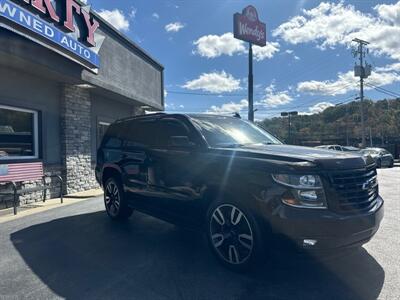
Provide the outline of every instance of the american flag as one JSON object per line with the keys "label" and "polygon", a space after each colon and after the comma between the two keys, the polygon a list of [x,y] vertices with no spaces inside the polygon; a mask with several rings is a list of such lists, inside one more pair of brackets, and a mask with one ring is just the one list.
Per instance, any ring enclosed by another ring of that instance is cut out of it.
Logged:
{"label": "american flag", "polygon": [[0,182],[15,182],[35,180],[42,178],[43,174],[43,166],[42,162],[26,163],[18,163],[2,164],[0,161]]}

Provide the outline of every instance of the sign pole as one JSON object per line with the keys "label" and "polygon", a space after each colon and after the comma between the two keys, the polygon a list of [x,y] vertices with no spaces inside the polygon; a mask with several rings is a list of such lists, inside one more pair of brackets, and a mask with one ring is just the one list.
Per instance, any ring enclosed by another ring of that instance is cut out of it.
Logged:
{"label": "sign pole", "polygon": [[250,5],[243,9],[242,13],[235,13],[233,18],[234,22],[234,37],[238,39],[249,43],[249,64],[248,87],[248,119],[250,122],[254,122],[254,106],[253,91],[254,87],[253,82],[253,44],[262,47],[266,47],[266,24],[261,22],[258,17],[258,13],[255,7]]}
{"label": "sign pole", "polygon": [[254,114],[253,95],[253,53],[252,44],[250,41],[249,46],[249,66],[248,85],[248,119],[249,121],[254,122]]}

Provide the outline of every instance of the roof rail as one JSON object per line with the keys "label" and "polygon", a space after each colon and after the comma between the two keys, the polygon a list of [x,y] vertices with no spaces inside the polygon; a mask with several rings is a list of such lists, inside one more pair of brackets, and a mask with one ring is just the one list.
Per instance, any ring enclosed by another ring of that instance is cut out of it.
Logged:
{"label": "roof rail", "polygon": [[119,119],[114,122],[117,123],[118,123],[131,120],[142,119],[143,117],[143,119],[156,116],[161,116],[166,115],[166,113],[160,112],[159,113],[155,113],[144,115],[131,116]]}

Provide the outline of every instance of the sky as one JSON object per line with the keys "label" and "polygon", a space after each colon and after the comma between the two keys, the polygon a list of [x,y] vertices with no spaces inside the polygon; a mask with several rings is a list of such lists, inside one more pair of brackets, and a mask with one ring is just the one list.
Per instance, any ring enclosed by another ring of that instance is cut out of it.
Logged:
{"label": "sky", "polygon": [[254,97],[257,120],[279,116],[280,112],[296,110],[304,114],[318,113],[330,106],[354,100],[359,94],[358,78],[354,77],[353,67],[356,61],[352,53],[354,37],[369,41],[369,53],[365,58],[372,67],[372,74],[366,81],[365,97],[376,100],[400,95],[400,1],[373,1],[366,0],[321,2],[312,0],[254,0],[250,1],[234,0],[147,0],[127,0],[121,1],[87,0],[88,4],[115,27],[142,48],[165,67],[165,80],[166,112],[231,114],[235,111],[247,116],[248,44],[233,38],[233,14],[250,4],[256,7],[260,18],[267,25],[267,44],[264,48],[254,47]]}

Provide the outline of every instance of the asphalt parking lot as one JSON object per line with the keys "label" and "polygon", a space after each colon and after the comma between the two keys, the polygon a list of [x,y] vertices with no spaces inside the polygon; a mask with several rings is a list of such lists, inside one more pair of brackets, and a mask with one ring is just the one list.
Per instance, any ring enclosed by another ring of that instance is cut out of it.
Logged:
{"label": "asphalt parking lot", "polygon": [[358,251],[327,258],[311,258],[304,260],[297,257],[282,257],[262,267],[256,273],[244,275],[230,272],[219,265],[210,253],[202,236],[135,212],[129,223],[117,224],[109,221],[104,211],[101,197],[72,205],[36,214],[0,225],[0,299],[51,299],[55,298],[76,299],[378,299],[400,299],[400,167],[392,169],[379,170],[380,193],[386,201],[384,220],[379,231],[372,241]]}

